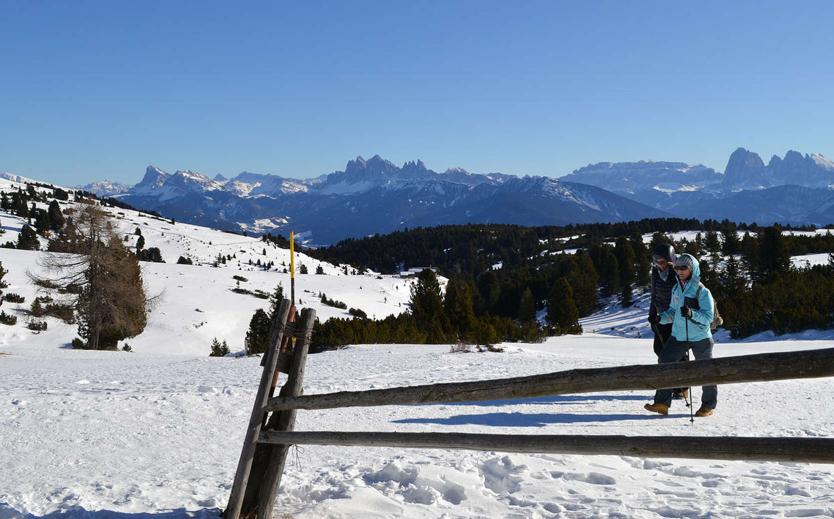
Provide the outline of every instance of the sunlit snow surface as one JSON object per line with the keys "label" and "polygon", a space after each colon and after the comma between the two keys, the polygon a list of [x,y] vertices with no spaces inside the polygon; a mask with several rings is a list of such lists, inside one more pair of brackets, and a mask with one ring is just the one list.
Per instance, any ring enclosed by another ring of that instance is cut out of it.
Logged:
{"label": "sunlit snow surface", "polygon": [[[19,316],[18,325],[0,329],[0,519],[23,517],[217,517],[226,504],[261,371],[258,358],[208,358],[209,342],[214,337],[227,340],[232,350],[240,350],[251,314],[266,301],[230,291],[238,285],[233,275],[245,276],[242,288],[270,290],[279,280],[288,288],[288,275],[248,266],[248,260],[267,259],[279,265],[288,258],[284,249],[271,248],[256,240],[124,213],[119,229],[130,239],[138,222],[149,246],[159,246],[168,264],[142,264],[149,292],[162,295],[143,334],[129,341],[135,352],[91,352],[66,349],[76,328],[48,317],[48,331],[36,335],[25,328],[26,310],[35,294],[25,270],[38,271],[38,253],[0,249],[0,262],[9,270],[7,291],[26,296],[25,304],[3,303],[3,310]],[[276,508],[276,517],[310,518],[329,517],[571,517],[833,517],[834,513],[834,466],[587,456],[529,455],[483,452],[309,446],[292,450]],[[613,434],[658,436],[658,441],[673,442],[679,435],[716,436],[834,436],[834,378],[721,386],[716,416],[689,424],[688,410],[676,401],[670,417],[651,416],[641,408],[652,396],[646,392],[612,392],[499,402],[402,406],[298,412],[297,430],[419,431],[527,434]],[[360,346],[309,356],[305,384],[306,394],[527,375],[577,368],[654,363],[645,317],[645,294],[637,294],[635,307],[624,310],[612,302],[583,322],[584,336],[552,338],[541,344],[506,344],[504,353],[450,353],[448,346],[384,345]],[[312,275],[319,262],[300,256],[312,273],[299,277],[299,296],[324,318],[345,315],[343,311],[319,304],[318,291],[378,316],[405,310],[409,281],[391,277],[344,275],[339,267],[323,264],[326,275]],[[729,342],[723,333],[714,351],[719,356],[834,346],[833,333],[811,331],[785,338],[764,334],[742,342]],[[21,221],[2,213],[3,241],[15,239]],[[235,261],[217,269],[209,266],[217,253],[238,255]],[[175,265],[176,256],[188,254],[198,266]]]}
{"label": "sunlit snow surface", "polygon": [[[4,462],[0,485],[0,518],[68,511],[68,517],[87,517],[82,510],[150,514],[214,516],[225,506],[260,374],[258,358],[210,358],[205,355],[174,355],[182,345],[173,339],[164,350],[101,353],[69,350],[47,337],[22,330],[12,337],[4,326],[0,346],[0,426]],[[738,517],[787,516],[830,517],[834,512],[834,467],[821,465],[626,458],[615,456],[527,455],[485,452],[306,446],[292,451],[276,511],[291,517]],[[647,392],[612,392],[499,402],[303,411],[298,414],[297,430],[427,431],[526,434],[602,434],[653,435],[670,442],[680,435],[719,436],[834,436],[833,379],[721,386],[716,416],[689,424],[687,408],[676,402],[669,417],[649,416],[641,406],[651,398]],[[569,369],[654,362],[649,340],[588,333],[579,337],[553,338],[539,345],[505,345],[504,353],[450,353],[447,346],[385,345],[352,347],[309,357],[305,386],[306,394],[525,375]],[[717,344],[717,356],[828,347],[834,340],[806,340]],[[637,326],[639,310],[619,312],[612,308],[594,318],[614,328]],[[165,335],[153,325],[147,333]]]}

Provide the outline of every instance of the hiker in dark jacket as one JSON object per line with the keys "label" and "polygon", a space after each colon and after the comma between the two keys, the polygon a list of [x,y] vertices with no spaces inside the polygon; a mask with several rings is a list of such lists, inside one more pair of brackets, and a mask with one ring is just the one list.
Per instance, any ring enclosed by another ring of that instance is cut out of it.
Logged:
{"label": "hiker in dark jacket", "polygon": [[672,324],[659,324],[659,314],[666,311],[669,307],[672,291],[677,281],[677,277],[672,267],[676,256],[674,249],[671,245],[660,245],[654,248],[652,255],[653,264],[651,272],[651,299],[648,319],[654,334],[654,353],[659,357],[664,344],[671,335]]}
{"label": "hiker in dark jacket", "polygon": [[[655,247],[652,253],[653,264],[651,274],[651,299],[648,319],[654,336],[653,348],[656,355],[659,358],[664,345],[671,337],[672,323],[660,324],[659,315],[668,310],[670,304],[672,291],[678,279],[673,268],[673,264],[676,257],[674,249],[671,245],[662,244]],[[684,399],[688,397],[687,388],[677,388],[673,390],[673,399]],[[685,360],[685,355],[679,360]]]}
{"label": "hiker in dark jacket", "polygon": [[[674,267],[679,279],[673,290],[669,308],[658,315],[660,323],[672,323],[672,333],[669,341],[665,344],[658,361],[660,363],[676,362],[691,349],[696,360],[712,359],[713,341],[711,327],[714,316],[714,300],[709,290],[700,283],[700,268],[697,259],[689,254],[682,254],[675,259]],[[694,416],[703,417],[712,415],[717,403],[717,386],[709,385],[702,388],[701,406]],[[655,392],[654,403],[645,405],[646,409],[663,415],[667,414],[672,401],[672,389],[662,389]]]}

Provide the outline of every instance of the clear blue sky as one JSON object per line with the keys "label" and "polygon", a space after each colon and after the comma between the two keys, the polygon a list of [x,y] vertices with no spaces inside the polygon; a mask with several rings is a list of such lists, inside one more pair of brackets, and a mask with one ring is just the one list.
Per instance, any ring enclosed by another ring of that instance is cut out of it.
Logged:
{"label": "clear blue sky", "polygon": [[768,157],[790,149],[834,155],[834,1],[587,2],[388,1],[372,2],[46,1],[0,0],[0,170],[69,185],[103,178],[136,183],[148,164],[230,176],[244,170],[305,178],[339,169],[352,157],[379,154],[397,163],[420,157],[436,171],[459,165],[471,171],[560,176],[591,162],[649,159],[701,163],[722,170],[731,151],[741,145]]}

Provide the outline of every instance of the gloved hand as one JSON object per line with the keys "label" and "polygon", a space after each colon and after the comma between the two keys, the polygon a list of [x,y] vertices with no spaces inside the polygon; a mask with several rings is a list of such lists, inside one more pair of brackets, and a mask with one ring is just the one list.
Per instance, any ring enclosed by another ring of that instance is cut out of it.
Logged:
{"label": "gloved hand", "polygon": [[659,323],[659,315],[655,312],[650,312],[648,318],[648,322],[652,325],[660,324]]}
{"label": "gloved hand", "polygon": [[692,317],[692,309],[687,306],[682,306],[680,309],[681,316],[688,319]]}

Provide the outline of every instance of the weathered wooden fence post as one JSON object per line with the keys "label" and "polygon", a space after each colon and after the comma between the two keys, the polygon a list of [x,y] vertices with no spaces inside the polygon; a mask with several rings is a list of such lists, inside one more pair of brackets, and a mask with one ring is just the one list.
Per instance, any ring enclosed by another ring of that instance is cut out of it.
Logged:
{"label": "weathered wooden fence post", "polygon": [[[303,310],[299,322],[290,324],[287,320],[292,311],[288,300],[284,300],[273,322],[269,348],[264,365],[264,371],[251,417],[231,495],[224,515],[225,519],[270,519],[290,445],[259,442],[262,431],[269,430],[281,432],[293,431],[296,410],[286,410],[273,413],[267,421],[267,402],[277,377],[277,368],[288,373],[288,380],[281,389],[280,396],[301,396],[304,371],[316,311],[309,309]],[[281,351],[282,342],[291,344],[289,351]]]}
{"label": "weathered wooden fence post", "polygon": [[[280,444],[258,443],[259,451],[257,457],[263,456],[266,468],[261,483],[257,503],[257,519],[270,519],[287,460],[290,445]],[[303,394],[303,384],[304,372],[315,315],[314,309],[307,308],[302,311],[300,322],[297,331],[298,342],[294,348],[287,382],[281,389],[280,396],[299,396]],[[297,410],[286,410],[279,412],[273,413],[265,429],[279,431],[293,431]],[[244,512],[247,503],[244,501]],[[264,449],[262,455],[260,449]]]}
{"label": "weathered wooden fence post", "polygon": [[284,299],[275,314],[271,325],[269,345],[266,355],[263,372],[246,433],[228,504],[224,514],[225,519],[235,519],[239,517],[257,446],[256,442],[262,427],[266,404],[269,398],[278,363],[279,349],[285,332],[291,305],[289,300]]}

